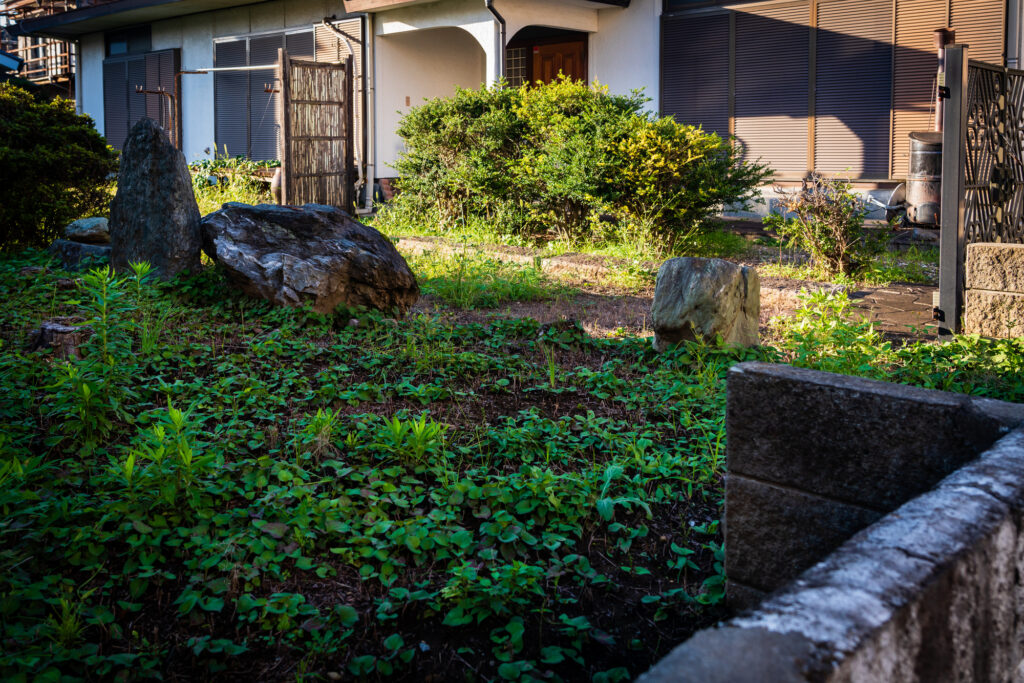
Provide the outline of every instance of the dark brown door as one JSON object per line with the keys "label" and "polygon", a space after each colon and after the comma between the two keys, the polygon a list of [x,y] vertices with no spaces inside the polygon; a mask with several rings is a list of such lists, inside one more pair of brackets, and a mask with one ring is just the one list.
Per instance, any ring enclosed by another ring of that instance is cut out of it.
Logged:
{"label": "dark brown door", "polygon": [[540,45],[533,48],[532,71],[532,82],[540,81],[546,83],[553,81],[561,73],[575,80],[587,81],[585,57],[585,41],[573,41],[562,43]]}

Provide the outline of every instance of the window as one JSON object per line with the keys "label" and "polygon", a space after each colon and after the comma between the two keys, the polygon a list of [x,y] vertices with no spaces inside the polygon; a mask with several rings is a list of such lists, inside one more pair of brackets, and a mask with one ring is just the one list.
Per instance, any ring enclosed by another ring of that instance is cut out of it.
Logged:
{"label": "window", "polygon": [[313,29],[297,32],[268,34],[215,42],[215,67],[261,66],[266,65],[271,68],[248,71],[215,72],[215,130],[217,153],[231,157],[242,156],[255,160],[273,160],[279,158],[278,141],[280,128],[277,93],[266,91],[276,89],[276,66],[279,49],[286,49],[291,57],[314,60],[316,49]]}
{"label": "window", "polygon": [[113,57],[134,54],[142,54],[151,50],[151,32],[149,26],[126,30],[109,32],[105,35],[107,57]]}

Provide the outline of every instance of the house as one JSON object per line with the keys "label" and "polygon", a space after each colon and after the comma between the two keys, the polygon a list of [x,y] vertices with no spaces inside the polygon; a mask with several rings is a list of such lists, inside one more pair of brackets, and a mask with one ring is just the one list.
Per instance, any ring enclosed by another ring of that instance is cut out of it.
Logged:
{"label": "house", "polygon": [[[391,165],[403,149],[395,130],[402,114],[426,98],[451,94],[455,85],[474,88],[505,76],[510,83],[552,79],[559,71],[603,84],[619,94],[643,88],[652,110],[741,140],[749,157],[768,161],[782,182],[797,181],[811,170],[849,175],[863,191],[884,193],[907,175],[908,132],[931,128],[937,60],[932,31],[951,25],[974,59],[1015,67],[1020,64],[1022,0],[770,0],[751,2],[712,0],[268,0],[81,0],[65,11],[21,21],[21,32],[74,43],[80,74],[75,86],[80,110],[91,114],[113,145],[119,145],[131,123],[145,112],[181,129],[182,149],[190,160],[226,153],[260,159],[275,158],[278,125],[271,86],[273,71],[250,68],[271,65],[280,46],[294,55],[329,61],[354,50],[359,87],[356,109],[359,163],[369,180],[394,175]],[[136,85],[173,92],[176,73],[183,72],[174,120],[164,97],[135,93]],[[329,16],[352,40],[343,40],[322,20]],[[213,67],[251,70],[188,73]]]}

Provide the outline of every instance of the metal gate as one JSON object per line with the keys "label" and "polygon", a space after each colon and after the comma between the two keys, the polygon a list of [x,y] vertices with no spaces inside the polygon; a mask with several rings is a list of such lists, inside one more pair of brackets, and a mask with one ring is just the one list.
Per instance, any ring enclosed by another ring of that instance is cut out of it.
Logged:
{"label": "metal gate", "polygon": [[278,66],[281,95],[279,99],[281,128],[282,203],[294,205],[313,203],[332,205],[351,212],[354,202],[355,171],[353,149],[353,116],[352,95],[353,61],[351,56],[338,63],[324,63],[290,58],[286,50],[280,49]]}
{"label": "metal gate", "polygon": [[941,214],[939,299],[936,310],[940,334],[959,333],[965,292],[966,246],[978,242],[1024,243],[1024,71],[968,60],[968,47],[954,44],[946,49],[943,145]]}

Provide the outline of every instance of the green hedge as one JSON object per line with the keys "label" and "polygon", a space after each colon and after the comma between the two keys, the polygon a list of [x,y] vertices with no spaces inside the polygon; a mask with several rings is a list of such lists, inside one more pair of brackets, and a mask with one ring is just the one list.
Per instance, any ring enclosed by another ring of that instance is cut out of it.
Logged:
{"label": "green hedge", "polygon": [[483,216],[513,231],[533,235],[551,232],[562,237],[606,237],[608,232],[642,231],[657,238],[667,252],[679,238],[700,229],[724,204],[744,203],[769,176],[766,166],[742,161],[742,150],[729,139],[644,112],[645,99],[638,93],[622,97],[563,78],[553,83],[515,88],[498,86],[476,90],[459,89],[453,97],[434,99],[408,112],[398,129],[407,149],[395,166],[400,174],[398,208],[431,212],[449,226],[471,216]]}
{"label": "green hedge", "polygon": [[0,249],[7,250],[46,245],[58,236],[64,225],[82,216],[106,214],[110,197],[108,176],[117,169],[117,154],[96,130],[90,117],[76,114],[73,102],[59,98],[49,102],[39,100],[26,90],[9,83],[0,83],[0,232]]}

